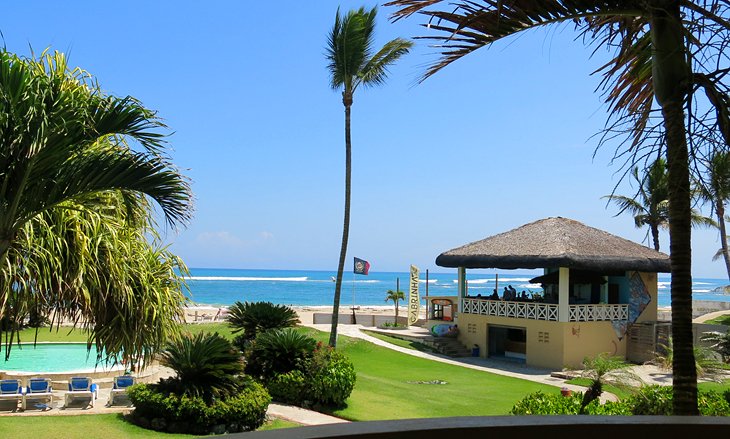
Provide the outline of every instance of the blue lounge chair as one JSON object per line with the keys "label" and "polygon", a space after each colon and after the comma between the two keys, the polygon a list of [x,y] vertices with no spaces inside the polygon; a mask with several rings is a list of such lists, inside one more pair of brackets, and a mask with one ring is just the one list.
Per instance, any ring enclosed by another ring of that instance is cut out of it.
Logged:
{"label": "blue lounge chair", "polygon": [[22,403],[22,409],[26,410],[28,400],[37,400],[48,401],[48,404],[41,407],[45,408],[51,406],[53,397],[51,384],[51,380],[48,378],[31,378],[28,382],[28,386],[23,396]]}
{"label": "blue lounge chair", "polygon": [[94,407],[98,394],[98,386],[92,382],[91,378],[85,377],[72,377],[69,381],[68,386],[68,390],[65,396],[65,402],[64,407],[68,406],[70,401],[80,398],[89,398],[91,407]]}
{"label": "blue lounge chair", "polygon": [[114,404],[114,399],[119,396],[126,395],[126,391],[128,387],[132,386],[136,381],[135,377],[130,375],[124,375],[115,377],[113,387],[110,394],[108,405],[110,406]]}
{"label": "blue lounge chair", "polygon": [[0,381],[0,400],[15,400],[17,410],[17,403],[22,401],[22,388],[20,384],[20,380],[16,379],[4,379]]}

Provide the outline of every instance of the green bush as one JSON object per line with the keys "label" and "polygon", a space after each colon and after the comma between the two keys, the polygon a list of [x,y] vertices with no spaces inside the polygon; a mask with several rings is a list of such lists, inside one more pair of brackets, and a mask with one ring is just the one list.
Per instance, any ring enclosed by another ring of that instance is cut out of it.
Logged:
{"label": "green bush", "polygon": [[568,397],[563,396],[559,393],[552,394],[546,394],[540,391],[528,395],[521,400],[511,409],[510,413],[514,415],[561,415],[578,414],[580,410],[583,397],[583,393],[575,393]]}
{"label": "green bush", "polygon": [[297,369],[289,372],[277,375],[267,383],[267,388],[273,399],[281,402],[298,405],[306,405],[302,403],[306,398],[306,390],[309,386],[303,373]]}
{"label": "green bush", "polygon": [[[644,386],[639,392],[628,399],[627,403],[632,409],[633,415],[659,415],[670,416],[672,413],[672,386],[654,386]],[[723,395],[714,391],[698,393],[698,407],[701,415],[706,416],[730,416],[730,404]]]}
{"label": "green bush", "polygon": [[345,355],[328,346],[323,348],[320,344],[306,366],[308,400],[318,404],[338,407],[344,405],[346,399],[350,396],[356,381],[356,372],[353,364]]}
{"label": "green bush", "polygon": [[260,378],[266,381],[279,374],[286,373],[296,369],[302,370],[302,363],[312,356],[317,341],[291,328],[278,330],[271,330],[259,334],[247,352],[246,373],[252,376]]}
{"label": "green bush", "polygon": [[271,398],[266,390],[259,383],[249,382],[237,395],[215,400],[208,405],[201,397],[158,392],[154,385],[138,384],[128,389],[129,398],[136,405],[132,415],[132,420],[142,427],[174,433],[204,434],[247,431],[254,430],[263,424]]}

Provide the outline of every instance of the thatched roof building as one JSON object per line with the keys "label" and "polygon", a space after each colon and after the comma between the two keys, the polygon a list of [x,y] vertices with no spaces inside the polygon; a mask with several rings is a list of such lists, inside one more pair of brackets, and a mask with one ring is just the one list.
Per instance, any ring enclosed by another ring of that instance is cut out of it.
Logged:
{"label": "thatched roof building", "polygon": [[632,270],[648,272],[670,272],[670,263],[668,255],[598,229],[587,226],[577,221],[560,217],[552,217],[533,222],[509,231],[447,251],[437,257],[436,264],[443,267],[526,269],[558,267],[596,271],[625,271]]}

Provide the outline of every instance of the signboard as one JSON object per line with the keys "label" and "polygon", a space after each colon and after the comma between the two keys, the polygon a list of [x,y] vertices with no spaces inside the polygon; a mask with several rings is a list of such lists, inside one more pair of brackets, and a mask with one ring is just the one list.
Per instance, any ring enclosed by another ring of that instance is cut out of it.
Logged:
{"label": "signboard", "polygon": [[414,325],[418,321],[420,306],[419,287],[418,283],[419,279],[419,270],[416,266],[412,265],[410,267],[410,280],[408,314],[408,325]]}

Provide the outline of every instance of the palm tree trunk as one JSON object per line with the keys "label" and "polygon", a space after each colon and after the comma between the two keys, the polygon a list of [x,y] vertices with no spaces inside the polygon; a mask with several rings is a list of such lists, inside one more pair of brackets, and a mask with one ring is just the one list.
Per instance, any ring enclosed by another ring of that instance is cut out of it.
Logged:
{"label": "palm tree trunk", "polygon": [[660,250],[659,239],[659,231],[658,226],[654,225],[650,226],[654,248],[657,252],[658,251]]}
{"label": "palm tree trunk", "polygon": [[691,254],[691,211],[688,154],[684,113],[684,106],[690,79],[678,0],[652,0],[650,4],[650,19],[652,43],[654,51],[652,55],[653,69],[652,73],[656,100],[661,106],[666,135],[669,195],[669,226],[670,234],[672,331],[674,355],[673,360],[673,415],[699,415],[697,403],[697,379],[692,335]]}
{"label": "palm tree trunk", "polygon": [[345,106],[345,144],[346,148],[345,163],[345,194],[344,217],[342,240],[336,280],[335,291],[333,303],[332,320],[329,342],[329,346],[335,348],[337,341],[337,327],[338,323],[342,281],[349,236],[350,212],[351,188],[351,133],[350,126],[352,97],[347,98],[347,92],[343,92],[343,102]]}
{"label": "palm tree trunk", "polygon": [[724,219],[725,212],[724,209],[724,200],[716,200],[716,209],[718,217],[718,223],[720,231],[720,236],[722,251],[729,280],[730,278],[730,254],[728,251],[728,247],[726,231],[726,227]]}

